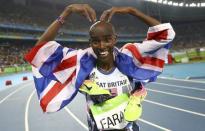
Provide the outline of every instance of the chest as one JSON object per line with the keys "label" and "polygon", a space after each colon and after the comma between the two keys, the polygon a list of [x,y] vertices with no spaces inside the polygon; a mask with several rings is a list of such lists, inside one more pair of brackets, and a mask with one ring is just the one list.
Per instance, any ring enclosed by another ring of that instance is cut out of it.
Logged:
{"label": "chest", "polygon": [[124,93],[128,93],[131,89],[130,81],[129,80],[127,76],[123,74],[116,68],[111,72],[107,73],[104,73],[100,71],[96,68],[94,68],[91,72],[89,76],[89,79],[91,79],[95,81],[101,88],[109,90],[112,94],[113,95],[118,95]]}

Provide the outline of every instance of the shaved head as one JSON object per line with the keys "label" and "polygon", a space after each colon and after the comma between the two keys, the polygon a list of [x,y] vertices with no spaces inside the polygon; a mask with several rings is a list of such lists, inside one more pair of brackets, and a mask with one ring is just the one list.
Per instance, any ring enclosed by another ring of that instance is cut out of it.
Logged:
{"label": "shaved head", "polygon": [[91,37],[95,37],[101,35],[99,36],[106,35],[115,35],[115,30],[112,24],[108,22],[102,21],[97,21],[97,22],[93,24],[90,28],[90,29],[89,33]]}
{"label": "shaved head", "polygon": [[116,37],[117,39],[114,28],[112,24],[104,21],[99,21],[95,23],[90,27],[89,35],[90,33],[90,40],[89,38],[90,45],[92,48],[97,57],[97,60],[98,64],[102,65],[103,64],[108,65],[106,64],[110,65],[110,62],[112,66],[114,65],[114,61],[113,50],[116,43]]}

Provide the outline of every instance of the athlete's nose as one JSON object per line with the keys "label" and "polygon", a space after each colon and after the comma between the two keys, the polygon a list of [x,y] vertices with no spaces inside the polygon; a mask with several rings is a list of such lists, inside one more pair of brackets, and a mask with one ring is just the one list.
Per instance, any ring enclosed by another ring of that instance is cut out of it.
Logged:
{"label": "athlete's nose", "polygon": [[105,48],[106,46],[106,44],[102,39],[99,44],[99,48]]}

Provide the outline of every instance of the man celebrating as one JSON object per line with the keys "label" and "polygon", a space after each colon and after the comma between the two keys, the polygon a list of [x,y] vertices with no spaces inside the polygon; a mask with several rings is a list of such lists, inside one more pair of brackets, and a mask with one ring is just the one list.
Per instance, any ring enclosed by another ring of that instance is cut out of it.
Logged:
{"label": "man celebrating", "polygon": [[[146,95],[146,91],[144,87],[145,83],[154,81],[162,71],[167,53],[170,46],[170,42],[174,39],[175,34],[172,27],[169,23],[161,24],[155,19],[147,15],[132,7],[112,7],[111,9],[104,11],[100,18],[100,20],[92,25],[89,32],[90,36],[90,48],[82,50],[74,50],[70,48],[63,47],[55,41],[53,41],[56,36],[58,31],[67,19],[72,13],[78,13],[86,17],[91,22],[96,22],[96,13],[88,4],[73,4],[66,7],[59,17],[52,23],[38,41],[36,46],[25,56],[26,60],[32,64],[33,68],[34,78],[38,96],[40,100],[40,104],[44,112],[54,112],[60,110],[70,102],[76,95],[79,90],[86,95],[86,99],[88,107],[88,123],[90,131],[107,130],[130,130],[138,131],[139,129],[135,121],[140,117],[142,109],[140,102],[143,100]],[[147,37],[142,43],[131,43],[127,44],[119,50],[115,46],[117,39],[114,28],[111,23],[109,23],[112,17],[115,13],[128,14],[135,16],[149,26]]]}

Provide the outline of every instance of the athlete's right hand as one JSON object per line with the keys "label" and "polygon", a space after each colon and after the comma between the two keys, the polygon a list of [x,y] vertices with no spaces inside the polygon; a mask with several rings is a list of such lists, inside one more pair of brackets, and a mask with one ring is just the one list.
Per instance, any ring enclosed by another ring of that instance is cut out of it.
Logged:
{"label": "athlete's right hand", "polygon": [[91,22],[95,22],[96,20],[96,13],[94,9],[90,6],[87,4],[72,4],[68,6],[67,6],[62,14],[62,15],[66,15],[66,16],[72,13],[78,13],[84,16]]}

